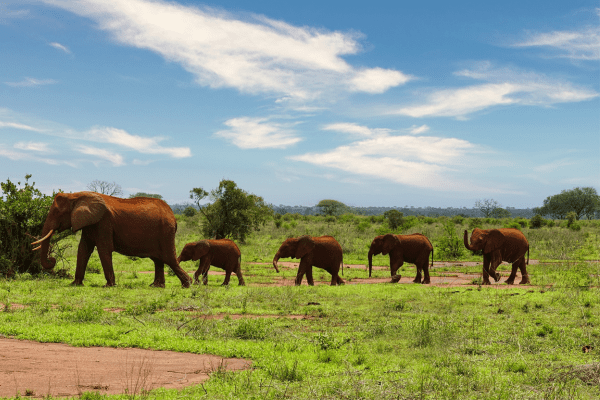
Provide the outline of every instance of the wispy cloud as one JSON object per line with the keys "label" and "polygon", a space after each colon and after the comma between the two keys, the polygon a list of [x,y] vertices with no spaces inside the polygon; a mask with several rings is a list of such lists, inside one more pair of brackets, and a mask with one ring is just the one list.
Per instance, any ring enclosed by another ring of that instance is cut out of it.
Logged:
{"label": "wispy cloud", "polygon": [[52,150],[48,147],[48,143],[38,142],[18,142],[14,144],[14,148],[24,150],[39,152],[49,152]]}
{"label": "wispy cloud", "polygon": [[[515,47],[542,47],[556,50],[556,57],[567,58],[575,60],[600,60],[600,26],[586,27],[577,30],[565,31],[555,31],[540,33],[528,33],[526,39],[513,45]],[[600,18],[600,8],[596,8],[596,13]]]}
{"label": "wispy cloud", "polygon": [[199,84],[214,87],[232,87],[244,92],[273,94],[294,100],[304,100],[318,98],[327,92],[343,90],[381,93],[392,87],[405,83],[410,77],[398,71],[379,68],[356,68],[347,63],[341,56],[359,53],[361,49],[358,34],[295,26],[260,15],[246,15],[242,18],[212,8],[187,6],[159,0],[100,1],[94,0],[82,0],[77,2],[62,0],[43,0],[50,5],[57,6],[97,21],[100,29],[110,32],[115,40],[123,44],[150,50],[159,54],[166,59],[180,64],[195,76]]}
{"label": "wispy cloud", "polygon": [[[0,144],[0,157],[4,157],[14,161],[41,162],[50,165],[67,165],[73,167],[77,165],[69,160],[59,159],[54,159],[42,157],[36,155],[28,152],[19,151],[18,147],[14,146],[11,148],[1,143]],[[25,150],[31,150],[30,148]]]}
{"label": "wispy cloud", "polygon": [[27,77],[23,80],[18,82],[5,82],[6,85],[14,87],[34,87],[46,85],[53,84],[57,83],[57,81],[52,79],[42,79],[42,80],[34,78]]}
{"label": "wispy cloud", "polygon": [[16,19],[20,19],[28,17],[30,15],[30,11],[26,9],[13,10],[7,9],[5,5],[0,6],[0,23],[2,23],[9,20]]}
{"label": "wispy cloud", "polygon": [[175,158],[182,158],[191,157],[191,150],[187,147],[163,147],[158,144],[165,138],[155,137],[149,138],[130,134],[123,130],[110,127],[95,127],[85,133],[84,137],[89,140],[114,144],[146,154],[165,154]]}
{"label": "wispy cloud", "polygon": [[560,168],[572,165],[576,164],[575,163],[574,161],[567,158],[563,158],[565,159],[560,159],[555,161],[534,167],[533,170],[537,172],[541,172],[546,173],[554,171]]}
{"label": "wispy cloud", "polygon": [[534,106],[549,106],[557,103],[586,101],[597,97],[598,93],[590,89],[578,87],[572,83],[555,79],[539,74],[508,68],[494,69],[489,62],[478,63],[474,69],[468,69],[457,71],[454,75],[491,82],[454,89],[445,89],[436,91],[428,95],[425,103],[412,106],[407,106],[392,110],[389,114],[407,115],[412,117],[443,116],[461,117],[474,112],[495,106],[516,104]]}
{"label": "wispy cloud", "polygon": [[353,123],[332,123],[334,124],[329,124],[322,127],[322,130],[329,131],[334,131],[349,134],[356,137],[370,137],[389,133],[391,131],[388,129],[375,129]]}
{"label": "wispy cloud", "polygon": [[40,132],[43,130],[28,125],[19,123],[11,122],[6,122],[0,121],[0,128],[12,128]]}
{"label": "wispy cloud", "polygon": [[90,146],[82,145],[75,146],[75,150],[80,153],[93,156],[110,162],[115,166],[121,166],[125,165],[124,159],[121,155],[108,150]]}
{"label": "wispy cloud", "polygon": [[[453,178],[454,174],[467,163],[464,158],[474,153],[483,151],[479,147],[462,139],[425,136],[399,135],[391,135],[380,130],[377,135],[356,141],[348,145],[341,146],[330,151],[318,153],[310,153],[288,157],[291,159],[325,167],[346,171],[354,174],[379,178],[407,185],[438,190],[463,191],[481,190],[479,186]],[[339,124],[342,131],[348,130]],[[369,128],[363,127],[366,133]],[[330,130],[335,126],[329,126]]]}
{"label": "wispy cloud", "polygon": [[53,42],[49,43],[50,46],[69,54],[71,54],[71,51],[65,46],[59,43],[55,42]]}
{"label": "wispy cloud", "polygon": [[430,128],[428,125],[424,125],[418,126],[414,125],[409,129],[409,133],[416,135],[419,134],[427,132],[431,129]]}
{"label": "wispy cloud", "polygon": [[285,148],[301,141],[302,139],[296,136],[293,130],[287,125],[270,121],[266,118],[259,118],[241,117],[227,120],[224,124],[231,129],[218,131],[213,135],[226,139],[238,147],[245,149],[258,148]]}

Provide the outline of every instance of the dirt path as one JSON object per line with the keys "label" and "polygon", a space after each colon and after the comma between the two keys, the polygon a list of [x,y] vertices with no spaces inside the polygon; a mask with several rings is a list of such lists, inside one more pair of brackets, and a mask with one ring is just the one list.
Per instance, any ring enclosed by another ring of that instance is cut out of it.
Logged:
{"label": "dirt path", "polygon": [[157,388],[181,388],[201,383],[208,379],[210,373],[219,370],[238,370],[250,368],[251,362],[243,359],[225,359],[221,357],[168,351],[157,351],[129,348],[89,347],[85,348],[53,343],[41,343],[4,338],[0,338],[0,397],[29,396],[38,398],[47,397],[77,396],[86,391],[98,391],[103,394],[118,394],[127,391],[130,395]]}

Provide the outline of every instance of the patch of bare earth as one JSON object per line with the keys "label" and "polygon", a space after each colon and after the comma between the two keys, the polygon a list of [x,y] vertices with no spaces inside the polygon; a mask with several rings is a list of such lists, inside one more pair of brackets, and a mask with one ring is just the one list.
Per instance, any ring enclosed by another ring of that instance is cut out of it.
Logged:
{"label": "patch of bare earth", "polygon": [[5,338],[0,338],[0,397],[29,396],[41,398],[50,395],[54,397],[77,396],[87,391],[97,391],[103,394],[116,394],[127,393],[135,396],[157,388],[173,388],[178,389],[199,384],[207,380],[212,372],[248,369],[252,363],[247,360],[169,351],[158,351],[130,348],[86,347],[75,347],[63,344],[51,343],[41,343]]}

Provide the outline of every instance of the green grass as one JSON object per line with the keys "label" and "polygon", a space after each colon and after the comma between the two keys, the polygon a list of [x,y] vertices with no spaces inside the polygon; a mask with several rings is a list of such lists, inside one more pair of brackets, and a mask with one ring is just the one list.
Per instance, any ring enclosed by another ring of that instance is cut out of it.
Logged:
{"label": "green grass", "polygon": [[[529,267],[533,285],[511,289],[472,286],[447,288],[410,284],[368,284],[331,287],[327,285],[293,287],[251,286],[258,283],[270,283],[279,277],[295,278],[295,269],[284,269],[277,275],[271,265],[255,265],[250,262],[269,262],[286,236],[332,234],[343,244],[345,264],[366,264],[367,247],[381,225],[359,216],[343,223],[328,223],[322,220],[286,220],[289,230],[269,225],[240,245],[247,287],[239,287],[234,276],[230,287],[221,287],[222,277],[209,276],[209,285],[182,289],[176,277],[167,276],[166,289],[149,288],[153,275],[136,272],[154,269],[150,260],[131,260],[115,253],[113,257],[118,286],[105,289],[103,273],[87,273],[84,287],[69,286],[70,279],[22,275],[10,280],[0,280],[0,302],[11,306],[0,312],[0,334],[30,340],[67,343],[77,346],[137,347],[248,358],[253,362],[251,370],[233,373],[217,369],[208,382],[179,391],[160,389],[152,391],[148,398],[279,399],[587,399],[600,397],[599,374],[597,365],[600,340],[600,265],[583,260],[598,258],[598,227],[582,223],[581,232],[560,227],[524,230],[531,243],[531,257],[546,261]],[[179,222],[177,249],[198,239],[193,220]],[[412,227],[403,233],[422,232],[430,237],[434,245],[443,232],[443,220]],[[365,269],[345,269],[344,280],[367,277]],[[77,237],[71,237],[74,246],[67,250],[67,260],[73,273]],[[242,314],[253,318],[208,319],[202,316]],[[482,273],[481,266],[453,268],[457,271]],[[328,274],[315,269],[315,278],[328,281]],[[388,257],[378,256],[373,263],[387,266]],[[389,277],[389,270],[375,270],[374,277]],[[467,220],[455,226],[459,235],[469,225]],[[480,257],[465,253],[462,259],[482,262]],[[405,274],[414,275],[414,265],[404,265]],[[96,399],[106,397],[88,392],[82,398]],[[197,262],[184,264],[185,270],[196,270]],[[581,350],[586,344],[595,348],[587,354]],[[285,318],[289,315],[305,315],[306,319]],[[95,254],[89,264],[99,263]]]}

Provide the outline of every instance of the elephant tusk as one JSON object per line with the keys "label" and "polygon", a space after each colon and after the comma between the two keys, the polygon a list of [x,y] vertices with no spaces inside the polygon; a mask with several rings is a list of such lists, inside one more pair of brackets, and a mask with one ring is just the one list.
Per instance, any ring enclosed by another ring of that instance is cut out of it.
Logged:
{"label": "elephant tusk", "polygon": [[40,239],[32,243],[31,244],[31,245],[35,245],[39,244],[45,240],[53,234],[54,230],[52,228],[48,233],[47,235]]}
{"label": "elephant tusk", "polygon": [[36,251],[40,249],[41,249],[41,245],[33,249],[32,250],[32,251]]}

